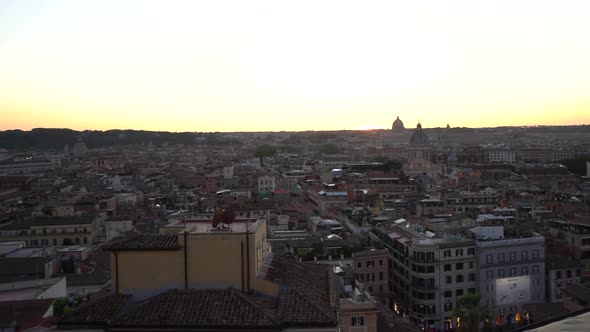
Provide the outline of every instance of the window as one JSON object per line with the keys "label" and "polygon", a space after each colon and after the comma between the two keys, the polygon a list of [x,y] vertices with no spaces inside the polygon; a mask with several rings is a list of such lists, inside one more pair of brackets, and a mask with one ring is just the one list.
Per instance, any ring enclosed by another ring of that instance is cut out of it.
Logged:
{"label": "window", "polygon": [[372,265],[373,261],[367,261],[366,263],[366,267],[369,267],[373,265],[373,263]]}
{"label": "window", "polygon": [[366,279],[367,281],[371,281],[371,274],[369,273],[366,274]]}
{"label": "window", "polygon": [[452,270],[451,264],[445,264],[444,267],[444,271],[447,272]]}
{"label": "window", "polygon": [[362,282],[364,282],[364,275],[362,274],[358,274],[358,280]]}
{"label": "window", "polygon": [[88,241],[87,237],[84,237],[83,239],[83,243],[86,244],[88,243]]}
{"label": "window", "polygon": [[539,249],[533,249],[532,254],[533,259],[538,259],[539,257]]}
{"label": "window", "polygon": [[493,280],[494,276],[493,275],[493,271],[487,271],[486,276],[487,280]]}
{"label": "window", "polygon": [[456,297],[463,296],[463,289],[457,289],[456,292]]}
{"label": "window", "polygon": [[499,253],[498,256],[498,261],[500,262],[504,262],[505,260],[505,254],[503,253]]}
{"label": "window", "polygon": [[456,263],[456,270],[463,270],[463,263]]}
{"label": "window", "polygon": [[516,276],[516,268],[510,268],[510,272],[509,276],[511,277]]}
{"label": "window", "polygon": [[511,262],[516,261],[516,252],[510,252],[510,260]]}
{"label": "window", "polygon": [[521,268],[521,275],[528,275],[528,268],[529,267],[525,266]]}
{"label": "window", "polygon": [[533,274],[535,273],[539,273],[539,266],[537,265],[533,265],[532,270]]}
{"label": "window", "polygon": [[475,253],[475,248],[468,248],[468,252],[467,250],[468,255],[473,255],[474,257]]}
{"label": "window", "polygon": [[457,283],[462,283],[464,280],[464,276],[462,275],[457,275],[456,277]]}
{"label": "window", "polygon": [[444,293],[444,297],[447,298],[453,297],[452,296],[452,291],[445,291]]}
{"label": "window", "polygon": [[373,290],[372,286],[370,286],[369,285],[368,290],[371,294],[373,291]]}
{"label": "window", "polygon": [[576,269],[576,277],[580,277],[581,273],[581,269]]}
{"label": "window", "polygon": [[471,294],[475,294],[476,291],[475,288],[468,288],[467,292]]}
{"label": "window", "polygon": [[567,272],[567,278],[571,278],[572,276],[572,271],[568,269]]}
{"label": "window", "polygon": [[469,267],[470,269],[474,267],[474,262],[472,261],[470,262],[469,263]]}
{"label": "window", "polygon": [[452,282],[452,277],[450,276],[446,276],[446,284],[451,284]]}
{"label": "window", "polygon": [[445,250],[443,253],[443,257],[451,257],[451,250]]}
{"label": "window", "polygon": [[488,254],[486,257],[486,263],[489,264],[493,264],[493,256],[492,254]]}
{"label": "window", "polygon": [[556,278],[561,279],[562,278],[562,274],[561,271],[556,271]]}
{"label": "window", "polygon": [[357,268],[361,268],[362,267],[362,263],[361,262],[357,262]]}
{"label": "window", "polygon": [[453,309],[453,304],[451,303],[445,303],[444,308],[445,311],[452,311]]}
{"label": "window", "polygon": [[475,273],[470,273],[469,276],[469,281],[475,281],[476,277]]}
{"label": "window", "polygon": [[528,260],[528,251],[521,251],[521,260],[525,261]]}
{"label": "window", "polygon": [[56,246],[57,244],[57,239],[54,238],[53,241],[53,245]]}
{"label": "window", "polygon": [[459,256],[463,256],[463,249],[456,249],[456,256],[461,257]]}
{"label": "window", "polygon": [[362,316],[355,316],[357,317],[352,317],[352,326],[364,326],[364,317]]}
{"label": "window", "polygon": [[499,269],[498,272],[498,277],[500,278],[504,278],[505,276],[505,270],[503,269]]}
{"label": "window", "polygon": [[383,261],[381,258],[379,261],[379,265],[382,266],[383,265]]}
{"label": "window", "polygon": [[383,278],[383,271],[380,271],[379,274],[379,280],[381,280],[382,282]]}

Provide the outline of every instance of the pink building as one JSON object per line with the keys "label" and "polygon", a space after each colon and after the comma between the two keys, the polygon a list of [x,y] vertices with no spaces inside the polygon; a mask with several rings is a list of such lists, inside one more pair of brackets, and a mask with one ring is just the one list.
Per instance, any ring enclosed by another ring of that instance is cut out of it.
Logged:
{"label": "pink building", "polygon": [[386,297],[389,293],[388,280],[389,282],[389,252],[385,249],[374,249],[358,252],[353,254],[353,268],[354,266],[355,279],[363,283],[365,289],[373,295],[380,297]]}

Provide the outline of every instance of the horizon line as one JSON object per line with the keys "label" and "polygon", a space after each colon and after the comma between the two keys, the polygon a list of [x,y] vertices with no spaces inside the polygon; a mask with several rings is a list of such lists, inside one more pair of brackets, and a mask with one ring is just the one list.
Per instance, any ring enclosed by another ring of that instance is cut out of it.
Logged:
{"label": "horizon line", "polygon": [[[398,131],[401,129],[381,128],[359,129],[342,129],[308,130],[287,130],[265,131],[183,131],[161,130],[138,129],[126,128],[94,129],[76,129],[60,127],[36,127],[27,130],[18,128],[10,129],[2,129],[0,132],[16,131],[31,132],[34,130],[69,130],[79,132],[89,132],[126,131],[162,132],[171,133],[282,133],[286,132],[291,133],[318,132],[330,132],[353,131],[363,132],[378,131]],[[585,123],[581,124],[557,124],[553,125],[549,124],[537,125],[511,125],[488,127],[468,127],[462,126],[452,127],[426,127],[422,126],[422,129],[483,129],[506,128],[528,128],[551,127],[577,127],[590,126],[590,123]],[[407,127],[401,130],[412,130],[417,129],[414,127]]]}

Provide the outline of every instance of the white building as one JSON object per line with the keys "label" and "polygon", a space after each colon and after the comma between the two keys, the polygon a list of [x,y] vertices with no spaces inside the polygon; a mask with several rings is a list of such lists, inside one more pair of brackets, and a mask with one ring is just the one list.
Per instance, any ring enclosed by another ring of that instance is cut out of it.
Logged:
{"label": "white building", "polygon": [[131,220],[106,220],[105,223],[106,240],[108,241],[112,239],[129,231],[133,230],[133,225]]}
{"label": "white building", "polygon": [[493,319],[497,325],[512,325],[520,323],[527,318],[526,304],[545,302],[545,244],[544,237],[534,232],[509,236],[504,231],[504,226],[479,226],[470,230],[475,237],[478,251],[479,269],[479,293],[481,297],[481,304],[490,306]]}
{"label": "white building", "polygon": [[258,177],[258,192],[271,192],[275,190],[276,188],[276,180],[274,176],[270,176],[266,175],[268,176],[262,176]]}
{"label": "white building", "polygon": [[224,179],[229,179],[233,178],[234,174],[234,167],[232,166],[227,166],[223,168],[223,175]]}
{"label": "white building", "polygon": [[516,161],[516,152],[515,150],[507,149],[488,149],[490,150],[486,150],[486,158],[488,162],[499,162],[512,163]]}

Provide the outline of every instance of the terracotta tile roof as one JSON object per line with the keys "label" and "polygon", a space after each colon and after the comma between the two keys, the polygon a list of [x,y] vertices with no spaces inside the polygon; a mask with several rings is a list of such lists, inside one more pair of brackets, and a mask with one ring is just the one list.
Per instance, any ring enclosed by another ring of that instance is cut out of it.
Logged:
{"label": "terracotta tile roof", "polygon": [[275,256],[267,273],[266,278],[282,286],[279,296],[279,301],[278,314],[279,320],[289,324],[302,324],[317,323],[329,325],[336,325],[336,314],[330,305],[329,279],[330,277],[330,267],[325,265],[316,264],[300,263],[291,258],[283,256]]}
{"label": "terracotta tile roof", "polygon": [[58,324],[61,325],[104,325],[114,318],[122,313],[126,305],[130,303],[132,296],[130,295],[118,294],[110,294],[105,296],[94,299],[81,305],[72,312],[63,317]]}
{"label": "terracotta tile roof", "polygon": [[181,248],[176,235],[161,235],[151,236],[141,235],[139,236],[121,236],[113,239],[102,246],[103,250],[110,251],[139,250],[176,250]]}
{"label": "terracotta tile roof", "polygon": [[110,266],[110,253],[103,251],[99,246],[91,252],[89,254],[85,261],[81,264],[89,268],[90,272],[86,273],[68,274],[63,274],[67,279],[67,284],[79,286],[86,285],[90,285],[94,286],[107,284],[111,279]]}
{"label": "terracotta tile roof", "polygon": [[278,317],[280,321],[290,326],[297,325],[307,325],[311,324],[316,325],[324,325],[331,326],[336,324],[334,312],[324,305],[305,295],[292,288],[284,288],[279,295]]}
{"label": "terracotta tile roof", "polygon": [[192,327],[209,328],[242,327],[271,328],[276,327],[276,323],[272,313],[266,311],[264,307],[259,306],[246,295],[232,288],[220,290],[216,289],[202,290],[171,290],[141,302],[127,313],[112,322],[112,327],[119,327],[151,328],[160,327]]}

